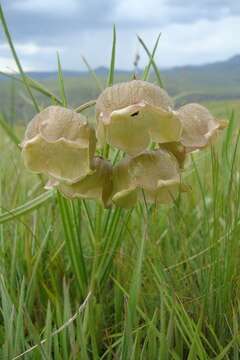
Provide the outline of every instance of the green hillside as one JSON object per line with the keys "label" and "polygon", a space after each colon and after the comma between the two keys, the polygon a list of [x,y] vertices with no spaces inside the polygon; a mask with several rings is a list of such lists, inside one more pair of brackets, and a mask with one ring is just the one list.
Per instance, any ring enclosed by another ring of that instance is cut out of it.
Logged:
{"label": "green hillside", "polygon": [[[221,106],[223,116],[231,108],[232,100],[234,107],[238,106],[238,100],[240,97],[240,54],[226,61],[198,66],[185,66],[161,71],[165,87],[170,94],[175,97],[176,107],[190,101],[206,102],[219,101],[223,102]],[[74,108],[90,99],[95,99],[98,95],[100,91],[100,86],[105,87],[105,82],[107,69],[103,68],[99,68],[95,70],[98,82],[90,75],[84,72],[64,72],[65,85],[70,105]],[[0,109],[5,112],[10,121],[16,121],[16,111],[21,120],[27,120],[32,115],[33,111],[32,106],[20,82],[0,76]],[[57,77],[57,73],[36,73],[28,74],[51,90],[54,94],[59,95]],[[122,81],[131,78],[132,73],[125,71],[116,71],[115,82]],[[43,106],[47,105],[44,97],[37,95],[38,100]],[[150,81],[155,81],[154,73],[151,73]],[[141,77],[141,73],[137,76]]]}

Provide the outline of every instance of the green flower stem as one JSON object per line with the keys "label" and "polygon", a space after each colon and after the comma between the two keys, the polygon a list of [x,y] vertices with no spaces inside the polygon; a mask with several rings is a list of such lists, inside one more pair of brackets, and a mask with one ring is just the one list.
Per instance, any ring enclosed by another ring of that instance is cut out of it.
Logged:
{"label": "green flower stem", "polygon": [[75,111],[79,113],[79,112],[83,111],[88,108],[94,106],[96,104],[96,100],[91,100],[81,105],[76,108],[75,107]]}
{"label": "green flower stem", "polygon": [[109,156],[110,147],[109,144],[105,144],[104,148],[103,149],[103,157],[107,160]]}

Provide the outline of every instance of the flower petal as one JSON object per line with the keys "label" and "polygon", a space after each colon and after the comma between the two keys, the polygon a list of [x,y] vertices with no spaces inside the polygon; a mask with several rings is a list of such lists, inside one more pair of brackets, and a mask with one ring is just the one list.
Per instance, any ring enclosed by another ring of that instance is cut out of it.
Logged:
{"label": "flower petal", "polygon": [[135,188],[128,188],[130,189],[120,191],[115,194],[112,199],[113,203],[118,207],[124,208],[127,209],[134,207],[137,203],[139,199],[139,189]]}
{"label": "flower petal", "polygon": [[115,205],[124,208],[130,208],[136,205],[139,198],[138,191],[135,184],[131,181],[131,177],[129,171],[129,167],[130,157],[119,162],[113,169],[113,195],[112,200]]}
{"label": "flower petal", "polygon": [[160,149],[156,151],[146,151],[135,157],[122,160],[113,170],[113,201],[117,206],[128,207],[135,206],[138,200],[142,199],[142,194],[141,189],[143,190],[147,201],[151,203],[168,203],[174,200],[182,188],[180,178],[179,167],[178,163],[174,156],[169,153],[166,150]]}
{"label": "flower petal", "polygon": [[167,110],[162,108],[158,106],[151,105],[146,103],[144,109],[143,109],[146,119],[148,123],[150,134],[152,141],[159,143],[175,142],[180,140],[182,132],[182,125],[177,113],[171,109]]}
{"label": "flower petal", "polygon": [[157,186],[157,187],[154,191],[150,190],[149,192],[149,190],[145,192],[146,200],[150,203],[156,203],[167,204],[173,201],[176,199],[182,189],[179,177],[174,178],[176,179],[164,180],[159,180]]}
{"label": "flower petal", "polygon": [[108,143],[124,151],[128,154],[134,156],[147,149],[152,137],[153,141],[161,142],[178,141],[181,134],[181,124],[175,112],[172,111],[173,104],[168,94],[157,86],[141,80],[134,80],[126,83],[117,84],[104,90],[98,99],[96,104],[97,126],[97,138],[101,144]]}
{"label": "flower petal", "polygon": [[208,110],[208,109],[199,104],[192,103],[181,107],[178,111],[179,117],[182,123],[183,127],[183,131],[182,135],[181,142],[185,147],[187,152],[189,152],[205,147],[211,143],[215,138],[221,128],[223,127],[221,123],[215,120],[215,119]]}
{"label": "flower petal", "polygon": [[110,205],[111,200],[112,188],[112,167],[110,163],[96,156],[93,161],[93,173],[84,177],[83,179],[76,183],[68,185],[69,184],[61,183],[58,185],[58,189],[68,198],[74,198],[93,199],[98,200],[103,203],[106,207]]}
{"label": "flower petal", "polygon": [[91,167],[92,158],[93,158],[96,146],[96,142],[95,131],[87,123],[86,119],[73,111],[68,109],[62,108],[58,106],[52,106],[47,108],[35,116],[28,126],[22,144],[22,152],[25,164],[32,172],[42,172],[59,180],[71,183],[77,182],[88,174],[92,172]]}
{"label": "flower petal", "polygon": [[64,139],[60,139],[50,143],[44,139],[41,135],[37,135],[36,137],[26,142],[22,150],[25,166],[35,173],[44,173],[59,180],[71,183],[75,182],[92,172],[90,167],[89,148],[86,146],[84,147],[80,144],[68,141]]}
{"label": "flower petal", "polygon": [[101,142],[105,141],[113,146],[118,148],[124,151],[128,154],[132,156],[136,155],[145,150],[146,150],[151,141],[162,143],[177,141],[180,139],[182,130],[182,125],[176,113],[170,110],[166,110],[143,102],[118,110],[113,111],[108,119],[99,122],[98,131],[98,135]]}
{"label": "flower petal", "polygon": [[162,150],[155,151],[147,151],[131,159],[129,165],[129,171],[131,175],[131,178],[135,185],[144,189],[145,190],[156,190],[158,186],[159,180],[171,180],[176,178],[180,179],[179,172],[179,167],[177,162],[173,156],[166,151]]}
{"label": "flower petal", "polygon": [[131,80],[133,81],[123,82],[106,88],[100,95],[97,100],[96,105],[96,116],[98,120],[101,113],[102,113],[106,119],[114,110],[118,110],[144,101],[152,105],[159,106],[165,109],[173,108],[173,103],[167,92],[158,86],[148,82],[140,80]]}
{"label": "flower petal", "polygon": [[186,150],[184,146],[179,142],[170,142],[168,143],[160,144],[160,148],[164,149],[168,151],[173,154],[176,158],[179,164],[180,168],[183,168],[186,157]]}
{"label": "flower petal", "polygon": [[112,111],[109,124],[105,126],[106,141],[113,146],[118,148],[126,152],[131,155],[135,155],[146,149],[150,141],[150,138],[147,129],[147,122],[144,118],[140,112],[142,105],[138,105],[130,106],[120,110]]}

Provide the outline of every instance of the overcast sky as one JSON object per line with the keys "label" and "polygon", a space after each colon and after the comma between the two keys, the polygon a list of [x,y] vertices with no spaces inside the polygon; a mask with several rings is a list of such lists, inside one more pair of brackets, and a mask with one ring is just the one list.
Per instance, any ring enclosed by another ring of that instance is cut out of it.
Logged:
{"label": "overcast sky", "polygon": [[[198,64],[226,59],[240,52],[240,0],[0,0],[19,55],[25,70],[56,70],[56,52],[59,51],[63,68],[68,69],[83,70],[84,66],[80,55],[84,55],[93,67],[108,66],[111,49],[112,25],[116,23],[117,33],[117,68],[126,69],[132,69],[134,56],[138,50],[140,54],[140,67],[144,66],[146,59],[144,52],[136,40],[136,34],[140,35],[151,49],[159,32],[162,33],[156,60],[160,67],[168,67],[189,64]],[[15,68],[4,37],[0,28],[0,69]]]}

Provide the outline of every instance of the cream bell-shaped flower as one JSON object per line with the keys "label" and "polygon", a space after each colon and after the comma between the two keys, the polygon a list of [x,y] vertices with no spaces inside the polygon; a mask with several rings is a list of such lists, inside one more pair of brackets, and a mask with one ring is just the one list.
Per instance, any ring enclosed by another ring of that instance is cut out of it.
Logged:
{"label": "cream bell-shaped flower", "polygon": [[205,107],[199,104],[194,103],[190,103],[180,108],[177,113],[182,124],[183,129],[181,138],[179,142],[171,142],[163,144],[159,144],[161,148],[165,149],[170,152],[175,156],[178,161],[181,168],[183,168],[184,164],[187,154],[196,150],[205,148],[207,146],[213,143],[219,133],[219,131],[227,127],[227,123],[224,121],[217,121]]}
{"label": "cream bell-shaped flower", "polygon": [[177,141],[181,138],[182,126],[176,112],[173,111],[173,102],[165,91],[157,86],[142,80],[133,80],[128,82],[117,84],[104,90],[97,100],[96,105],[97,129],[97,137],[101,145],[107,143],[124,151],[129,155],[134,156],[147,149],[148,146],[151,141],[162,143]]}
{"label": "cream bell-shaped flower", "polygon": [[203,106],[199,104],[194,103],[190,103],[179,108],[177,112],[182,124],[183,130],[180,142],[185,148],[187,152],[191,152],[197,149],[200,149],[205,147],[213,142],[221,129],[225,128],[228,125],[223,121],[219,122],[212,116],[208,109]]}
{"label": "cream bell-shaped flower", "polygon": [[69,109],[58,106],[50,106],[35,116],[27,127],[24,139],[21,145],[24,162],[27,168],[36,173],[44,173],[56,179],[70,184],[78,181],[87,175],[92,173],[91,164],[94,154],[96,146],[95,130],[88,125],[85,117]]}
{"label": "cream bell-shaped flower", "polygon": [[99,157],[95,157],[92,164],[93,172],[74,184],[69,184],[61,182],[56,182],[52,178],[47,185],[47,188],[52,185],[58,188],[58,189],[66,198],[71,198],[93,199],[102,203],[105,207],[109,206],[111,202],[112,186],[112,167],[111,163]]}
{"label": "cream bell-shaped flower", "polygon": [[144,192],[144,196],[149,203],[160,203],[164,204],[172,202],[176,198],[180,191],[185,191],[188,189],[181,182],[178,162],[173,155],[162,149],[152,151],[146,151],[135,157],[128,157],[115,166],[113,170],[113,195],[112,199],[115,204],[120,207],[129,208],[135,205],[138,201],[142,199],[143,194],[142,189]]}

